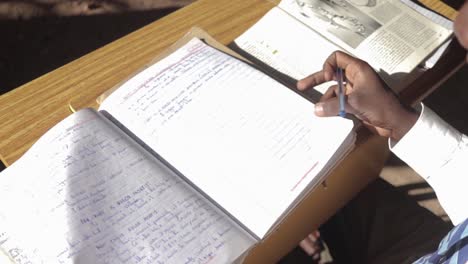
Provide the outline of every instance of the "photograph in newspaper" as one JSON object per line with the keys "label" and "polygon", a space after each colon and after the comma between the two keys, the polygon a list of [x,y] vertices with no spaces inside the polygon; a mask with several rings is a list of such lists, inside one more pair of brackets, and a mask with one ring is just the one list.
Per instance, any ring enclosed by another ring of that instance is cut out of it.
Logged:
{"label": "photograph in newspaper", "polygon": [[[381,24],[346,1],[342,0],[296,0],[301,15],[307,18],[313,18],[318,19],[325,23],[327,31],[344,42],[351,47],[355,48],[370,35],[382,26]],[[375,1],[356,0],[360,5],[367,6],[375,5]]]}

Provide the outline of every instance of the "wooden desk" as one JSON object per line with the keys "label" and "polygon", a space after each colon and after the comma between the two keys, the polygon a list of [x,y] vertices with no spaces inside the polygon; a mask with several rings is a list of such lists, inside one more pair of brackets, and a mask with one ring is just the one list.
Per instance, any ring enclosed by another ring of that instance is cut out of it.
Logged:
{"label": "wooden desk", "polygon": [[[6,165],[11,164],[16,160],[47,130],[70,114],[68,104],[72,99],[81,102],[83,107],[96,107],[95,99],[106,90],[116,85],[137,69],[146,64],[183,35],[193,26],[201,27],[223,44],[228,44],[253,24],[274,5],[266,0],[200,0],[193,4],[155,22],[131,34],[16,89],[0,97],[0,156]],[[351,198],[379,173],[388,153],[385,139],[362,133],[359,145],[334,171],[327,180],[328,188],[316,188],[272,235],[253,250],[247,259],[248,263],[271,263],[276,261],[291,249],[309,232],[315,229]],[[433,6],[440,12],[451,18],[455,16],[455,11],[436,0],[425,0],[425,3]],[[419,98],[420,92],[413,92],[415,98]]]}

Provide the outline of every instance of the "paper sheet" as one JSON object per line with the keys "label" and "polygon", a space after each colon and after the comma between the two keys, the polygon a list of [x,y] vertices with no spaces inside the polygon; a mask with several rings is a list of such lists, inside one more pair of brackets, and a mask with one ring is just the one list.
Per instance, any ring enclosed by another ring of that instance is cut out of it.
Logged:
{"label": "paper sheet", "polygon": [[230,263],[256,242],[215,207],[141,148],[131,143],[126,135],[115,129],[113,125],[96,112],[86,109],[71,116],[47,133],[18,161],[0,174],[0,247],[17,263],[187,263]]}
{"label": "paper sheet", "polygon": [[[432,21],[446,28],[446,29],[453,30],[453,23],[451,20],[447,19],[440,15],[426,8],[420,6],[413,2],[409,0],[399,0],[403,3],[407,5],[412,8],[419,13],[428,18]],[[437,62],[446,50],[450,43],[451,39],[444,44],[440,47],[437,50],[434,54],[425,61],[425,67],[432,68]]]}
{"label": "paper sheet", "polygon": [[[302,79],[313,73],[322,70],[323,64],[330,54],[335,51],[341,49],[295,19],[279,8],[276,7],[271,10],[260,20],[234,41],[243,50],[280,72],[298,80]],[[314,88],[322,93],[327,90],[331,83],[326,83]],[[275,30],[268,30],[273,27]]]}
{"label": "paper sheet", "polygon": [[261,238],[277,219],[314,178],[351,132],[353,125],[352,121],[341,118],[317,118],[313,113],[313,105],[292,91],[262,73],[243,63],[204,44],[196,38],[185,46],[158,63],[135,76],[104,101],[100,108],[108,112],[197,186]]}

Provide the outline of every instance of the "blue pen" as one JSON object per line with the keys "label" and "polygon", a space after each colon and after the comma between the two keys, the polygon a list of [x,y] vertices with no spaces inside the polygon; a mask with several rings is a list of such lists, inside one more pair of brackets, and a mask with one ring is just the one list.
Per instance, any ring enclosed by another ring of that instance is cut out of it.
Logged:
{"label": "blue pen", "polygon": [[337,70],[338,88],[339,106],[339,114],[341,117],[345,117],[346,113],[345,108],[345,96],[343,84],[343,69],[339,68]]}

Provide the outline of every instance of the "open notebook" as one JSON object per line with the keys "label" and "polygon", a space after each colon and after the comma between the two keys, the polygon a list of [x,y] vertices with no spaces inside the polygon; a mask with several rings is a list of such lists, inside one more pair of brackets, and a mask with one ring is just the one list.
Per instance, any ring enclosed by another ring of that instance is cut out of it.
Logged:
{"label": "open notebook", "polygon": [[193,38],[161,60],[153,64],[124,83],[103,101],[99,110],[83,109],[71,115],[42,136],[25,155],[0,175],[0,249],[13,261],[19,263],[145,263],[228,263],[236,260],[272,231],[307,192],[322,181],[330,169],[353,147],[355,138],[353,121],[339,117],[319,118],[313,114],[313,103],[246,63],[209,46],[199,39]]}

